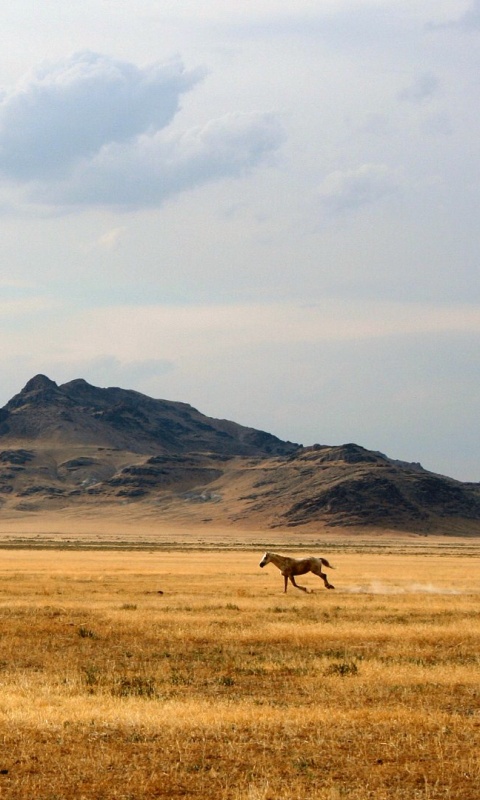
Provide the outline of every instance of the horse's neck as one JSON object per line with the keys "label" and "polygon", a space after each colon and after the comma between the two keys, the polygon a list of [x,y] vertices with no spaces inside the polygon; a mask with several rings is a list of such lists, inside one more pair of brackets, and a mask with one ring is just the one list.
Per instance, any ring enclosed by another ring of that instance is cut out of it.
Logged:
{"label": "horse's neck", "polygon": [[270,559],[274,565],[280,568],[283,568],[290,560],[292,560],[287,557],[273,553],[270,555]]}

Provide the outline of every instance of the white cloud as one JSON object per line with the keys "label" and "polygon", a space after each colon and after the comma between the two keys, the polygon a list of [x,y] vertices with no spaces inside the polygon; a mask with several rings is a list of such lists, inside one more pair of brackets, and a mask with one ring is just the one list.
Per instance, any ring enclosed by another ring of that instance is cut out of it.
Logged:
{"label": "white cloud", "polygon": [[274,113],[251,112],[231,114],[180,134],[157,132],[152,135],[143,135],[130,143],[106,145],[93,159],[83,161],[65,181],[51,184],[48,188],[43,186],[35,190],[36,200],[47,199],[54,203],[69,204],[103,204],[115,206],[156,205],[178,193],[220,178],[237,178],[268,159],[283,140],[282,128]]}
{"label": "white cloud", "polygon": [[326,210],[335,213],[339,213],[356,209],[376,202],[400,190],[404,185],[404,180],[399,170],[391,168],[384,164],[367,163],[360,166],[355,169],[343,171],[335,171],[326,176],[319,188],[319,195]]}
{"label": "white cloud", "polygon": [[7,276],[0,276],[0,291],[7,290],[23,290],[32,288],[32,282],[27,280],[23,280]]}
{"label": "white cloud", "polygon": [[398,95],[399,99],[413,103],[418,104],[428,101],[437,93],[440,83],[438,78],[434,75],[430,73],[424,73],[415,77],[412,83],[401,91]]}
{"label": "white cloud", "polygon": [[480,28],[480,0],[473,0],[471,7],[466,11],[459,21],[460,25],[468,29],[476,29]]}
{"label": "white cloud", "polygon": [[31,362],[33,371],[48,372],[47,367],[58,375],[57,367],[63,375],[77,370],[79,376],[103,382],[101,375],[108,374],[119,383],[128,373],[130,388],[135,386],[135,370],[168,372],[178,362],[201,365],[211,360],[228,360],[238,348],[305,346],[321,347],[325,344],[388,341],[389,337],[455,334],[476,335],[480,334],[480,311],[477,307],[454,306],[443,308],[415,303],[364,302],[361,306],[352,301],[325,301],[307,306],[294,303],[264,304],[181,306],[152,305],[134,306],[125,305],[73,311],[56,309],[47,326],[33,337],[36,326],[34,312],[48,310],[48,306],[37,299],[30,304],[10,306],[10,312],[24,315],[22,325],[4,346],[3,359],[14,354]]}
{"label": "white cloud", "polygon": [[4,95],[0,107],[0,168],[4,175],[14,180],[30,181],[63,174],[80,159],[94,155],[106,143],[127,141],[148,130],[157,130],[166,126],[178,111],[180,95],[194,86],[203,75],[203,71],[188,72],[179,60],[140,68],[133,64],[112,59],[104,55],[83,51],[54,64],[44,64]]}
{"label": "white cloud", "polygon": [[167,129],[178,111],[181,94],[193,88],[206,73],[203,69],[187,71],[179,59],[143,67],[84,50],[54,64],[44,64],[0,100],[0,173],[12,185],[24,185],[27,198],[41,205],[98,204],[136,206],[157,204],[178,192],[224,177],[237,177],[263,161],[278,147],[282,139],[280,123],[273,113],[231,114],[175,135]]}
{"label": "white cloud", "polygon": [[99,237],[96,244],[101,250],[109,252],[117,250],[125,231],[125,226],[118,226],[109,230]]}
{"label": "white cloud", "polygon": [[425,118],[422,128],[427,134],[445,136],[449,136],[453,134],[455,129],[450,116],[447,112],[438,112],[430,115]]}
{"label": "white cloud", "polygon": [[473,307],[455,306],[444,308],[413,303],[369,303],[359,304],[332,300],[306,306],[293,303],[263,304],[183,306],[168,307],[160,305],[124,306],[86,310],[70,316],[68,329],[60,336],[53,327],[39,345],[48,354],[50,362],[64,363],[67,352],[73,364],[96,359],[99,351],[111,354],[123,362],[136,362],[141,352],[144,360],[160,359],[170,363],[186,358],[201,362],[214,352],[220,354],[239,347],[255,347],[266,344],[311,343],[372,341],[400,335],[405,336],[453,333],[480,334],[480,309]]}
{"label": "white cloud", "polygon": [[473,31],[480,28],[480,0],[473,0],[470,7],[462,14],[458,17],[452,20],[434,25],[430,27],[437,28],[456,28],[467,31]]}
{"label": "white cloud", "polygon": [[29,297],[0,301],[0,317],[4,320],[7,318],[17,318],[21,319],[27,316],[30,317],[38,313],[42,313],[58,308],[58,303],[52,298],[40,296]]}

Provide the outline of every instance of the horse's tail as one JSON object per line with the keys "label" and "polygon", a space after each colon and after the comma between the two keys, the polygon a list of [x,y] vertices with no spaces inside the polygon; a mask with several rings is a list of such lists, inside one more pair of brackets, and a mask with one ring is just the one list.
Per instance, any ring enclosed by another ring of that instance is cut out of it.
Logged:
{"label": "horse's tail", "polygon": [[332,569],[336,569],[335,568],[334,566],[330,564],[328,560],[322,557],[321,556],[320,560],[322,564],[328,568]]}

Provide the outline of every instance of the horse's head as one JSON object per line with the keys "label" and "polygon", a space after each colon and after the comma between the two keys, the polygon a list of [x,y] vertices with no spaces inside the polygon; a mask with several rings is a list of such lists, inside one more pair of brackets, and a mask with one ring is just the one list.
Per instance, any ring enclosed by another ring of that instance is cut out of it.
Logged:
{"label": "horse's head", "polygon": [[266,552],[262,558],[262,559],[259,564],[260,567],[262,568],[267,565],[270,561],[270,553],[268,552]]}

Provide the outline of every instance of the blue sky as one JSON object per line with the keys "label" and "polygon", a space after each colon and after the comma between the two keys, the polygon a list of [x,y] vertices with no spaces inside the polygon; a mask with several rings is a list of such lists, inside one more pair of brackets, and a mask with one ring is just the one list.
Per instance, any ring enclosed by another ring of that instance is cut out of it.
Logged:
{"label": "blue sky", "polygon": [[479,122],[480,2],[452,0],[324,0],[260,0],[256,2],[88,0],[78,4],[20,1],[3,7],[0,60],[0,244],[1,405],[39,371],[60,383],[80,376],[99,386],[121,385],[157,397],[188,402],[208,415],[236,420],[303,444],[353,442],[464,480],[480,481],[479,386]]}

